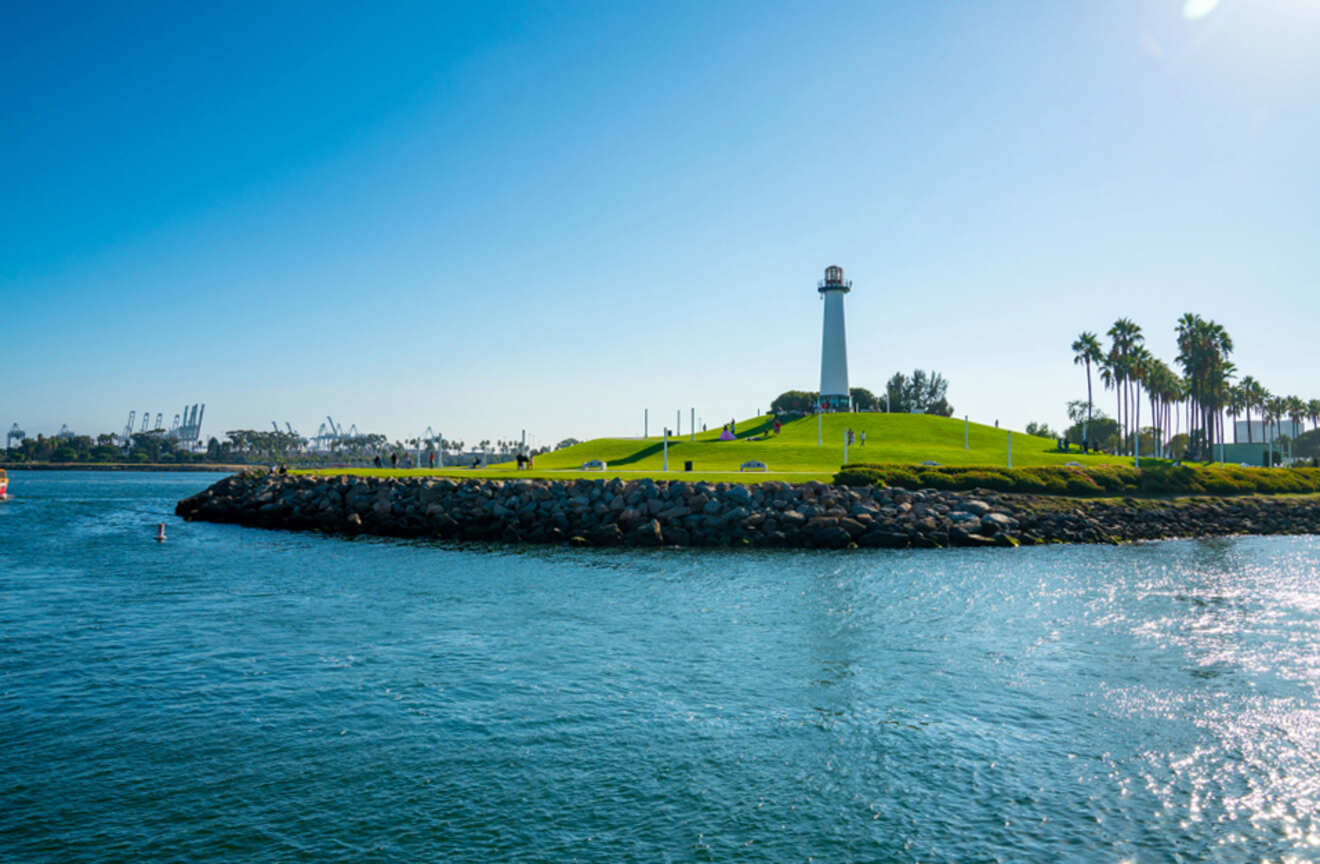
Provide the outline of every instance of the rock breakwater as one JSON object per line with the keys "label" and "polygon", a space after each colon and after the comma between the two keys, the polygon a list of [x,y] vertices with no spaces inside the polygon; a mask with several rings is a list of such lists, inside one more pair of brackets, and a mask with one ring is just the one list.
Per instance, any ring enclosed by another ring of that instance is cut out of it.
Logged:
{"label": "rock breakwater", "polygon": [[846,547],[888,548],[1013,545],[1048,542],[1112,543],[1132,540],[1258,533],[1320,533],[1320,499],[1212,498],[1112,502],[1002,495],[985,490],[953,492],[769,481],[757,484],[612,479],[580,480],[495,480],[413,477],[303,476],[247,473],[233,475],[178,503],[176,513],[184,518],[274,528],[413,537],[584,545]]}

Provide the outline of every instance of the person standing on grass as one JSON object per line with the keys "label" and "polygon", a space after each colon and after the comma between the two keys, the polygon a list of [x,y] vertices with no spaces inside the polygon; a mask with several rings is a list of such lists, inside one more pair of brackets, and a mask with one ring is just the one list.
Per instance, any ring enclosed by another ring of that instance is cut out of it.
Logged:
{"label": "person standing on grass", "polygon": [[866,432],[864,429],[861,433],[860,442],[860,446],[864,446],[866,442]]}

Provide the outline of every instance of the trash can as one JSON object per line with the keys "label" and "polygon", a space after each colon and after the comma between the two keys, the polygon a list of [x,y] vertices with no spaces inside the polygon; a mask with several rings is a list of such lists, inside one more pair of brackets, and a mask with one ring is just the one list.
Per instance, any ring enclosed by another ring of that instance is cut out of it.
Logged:
{"label": "trash can", "polygon": [[688,460],[684,462],[684,472],[691,472],[693,469],[693,460]]}

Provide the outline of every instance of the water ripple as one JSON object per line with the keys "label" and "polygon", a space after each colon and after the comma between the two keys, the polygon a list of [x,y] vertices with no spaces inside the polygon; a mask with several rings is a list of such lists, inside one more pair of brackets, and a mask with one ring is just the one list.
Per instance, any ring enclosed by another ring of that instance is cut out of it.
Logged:
{"label": "water ripple", "polygon": [[[188,860],[737,861],[1296,861],[1320,859],[1320,542],[1315,538],[1253,538],[1124,546],[869,553],[570,550],[336,538],[177,522],[172,503],[211,480],[193,475],[19,474],[0,526],[0,857],[7,861]],[[168,542],[150,542],[157,521],[167,522]]]}

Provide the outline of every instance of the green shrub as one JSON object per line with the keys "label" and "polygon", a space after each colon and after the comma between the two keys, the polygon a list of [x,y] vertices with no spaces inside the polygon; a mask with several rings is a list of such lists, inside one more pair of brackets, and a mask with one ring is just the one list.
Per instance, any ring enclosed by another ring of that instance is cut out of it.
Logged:
{"label": "green shrub", "polygon": [[918,475],[922,488],[927,488],[941,490],[952,490],[957,488],[956,479],[951,473],[934,470],[928,470],[922,472]]}
{"label": "green shrub", "polygon": [[922,484],[920,478],[915,474],[911,472],[899,469],[892,469],[884,472],[884,481],[886,485],[898,487],[913,490],[921,488]]}
{"label": "green shrub", "polygon": [[1320,468],[1273,469],[1232,466],[1176,464],[1153,460],[1139,469],[1129,466],[1044,466],[1010,469],[987,466],[912,466],[865,463],[848,464],[835,475],[835,482],[844,485],[886,485],[910,489],[968,490],[981,488],[1014,493],[1082,496],[1142,494],[1275,494],[1320,492]]}
{"label": "green shrub", "polygon": [[846,486],[859,486],[884,485],[884,472],[872,468],[852,467],[845,466],[834,477],[834,484]]}
{"label": "green shrub", "polygon": [[1001,472],[984,470],[969,470],[958,475],[958,488],[965,490],[980,488],[1009,492],[1014,490],[1016,484],[1013,478]]}

